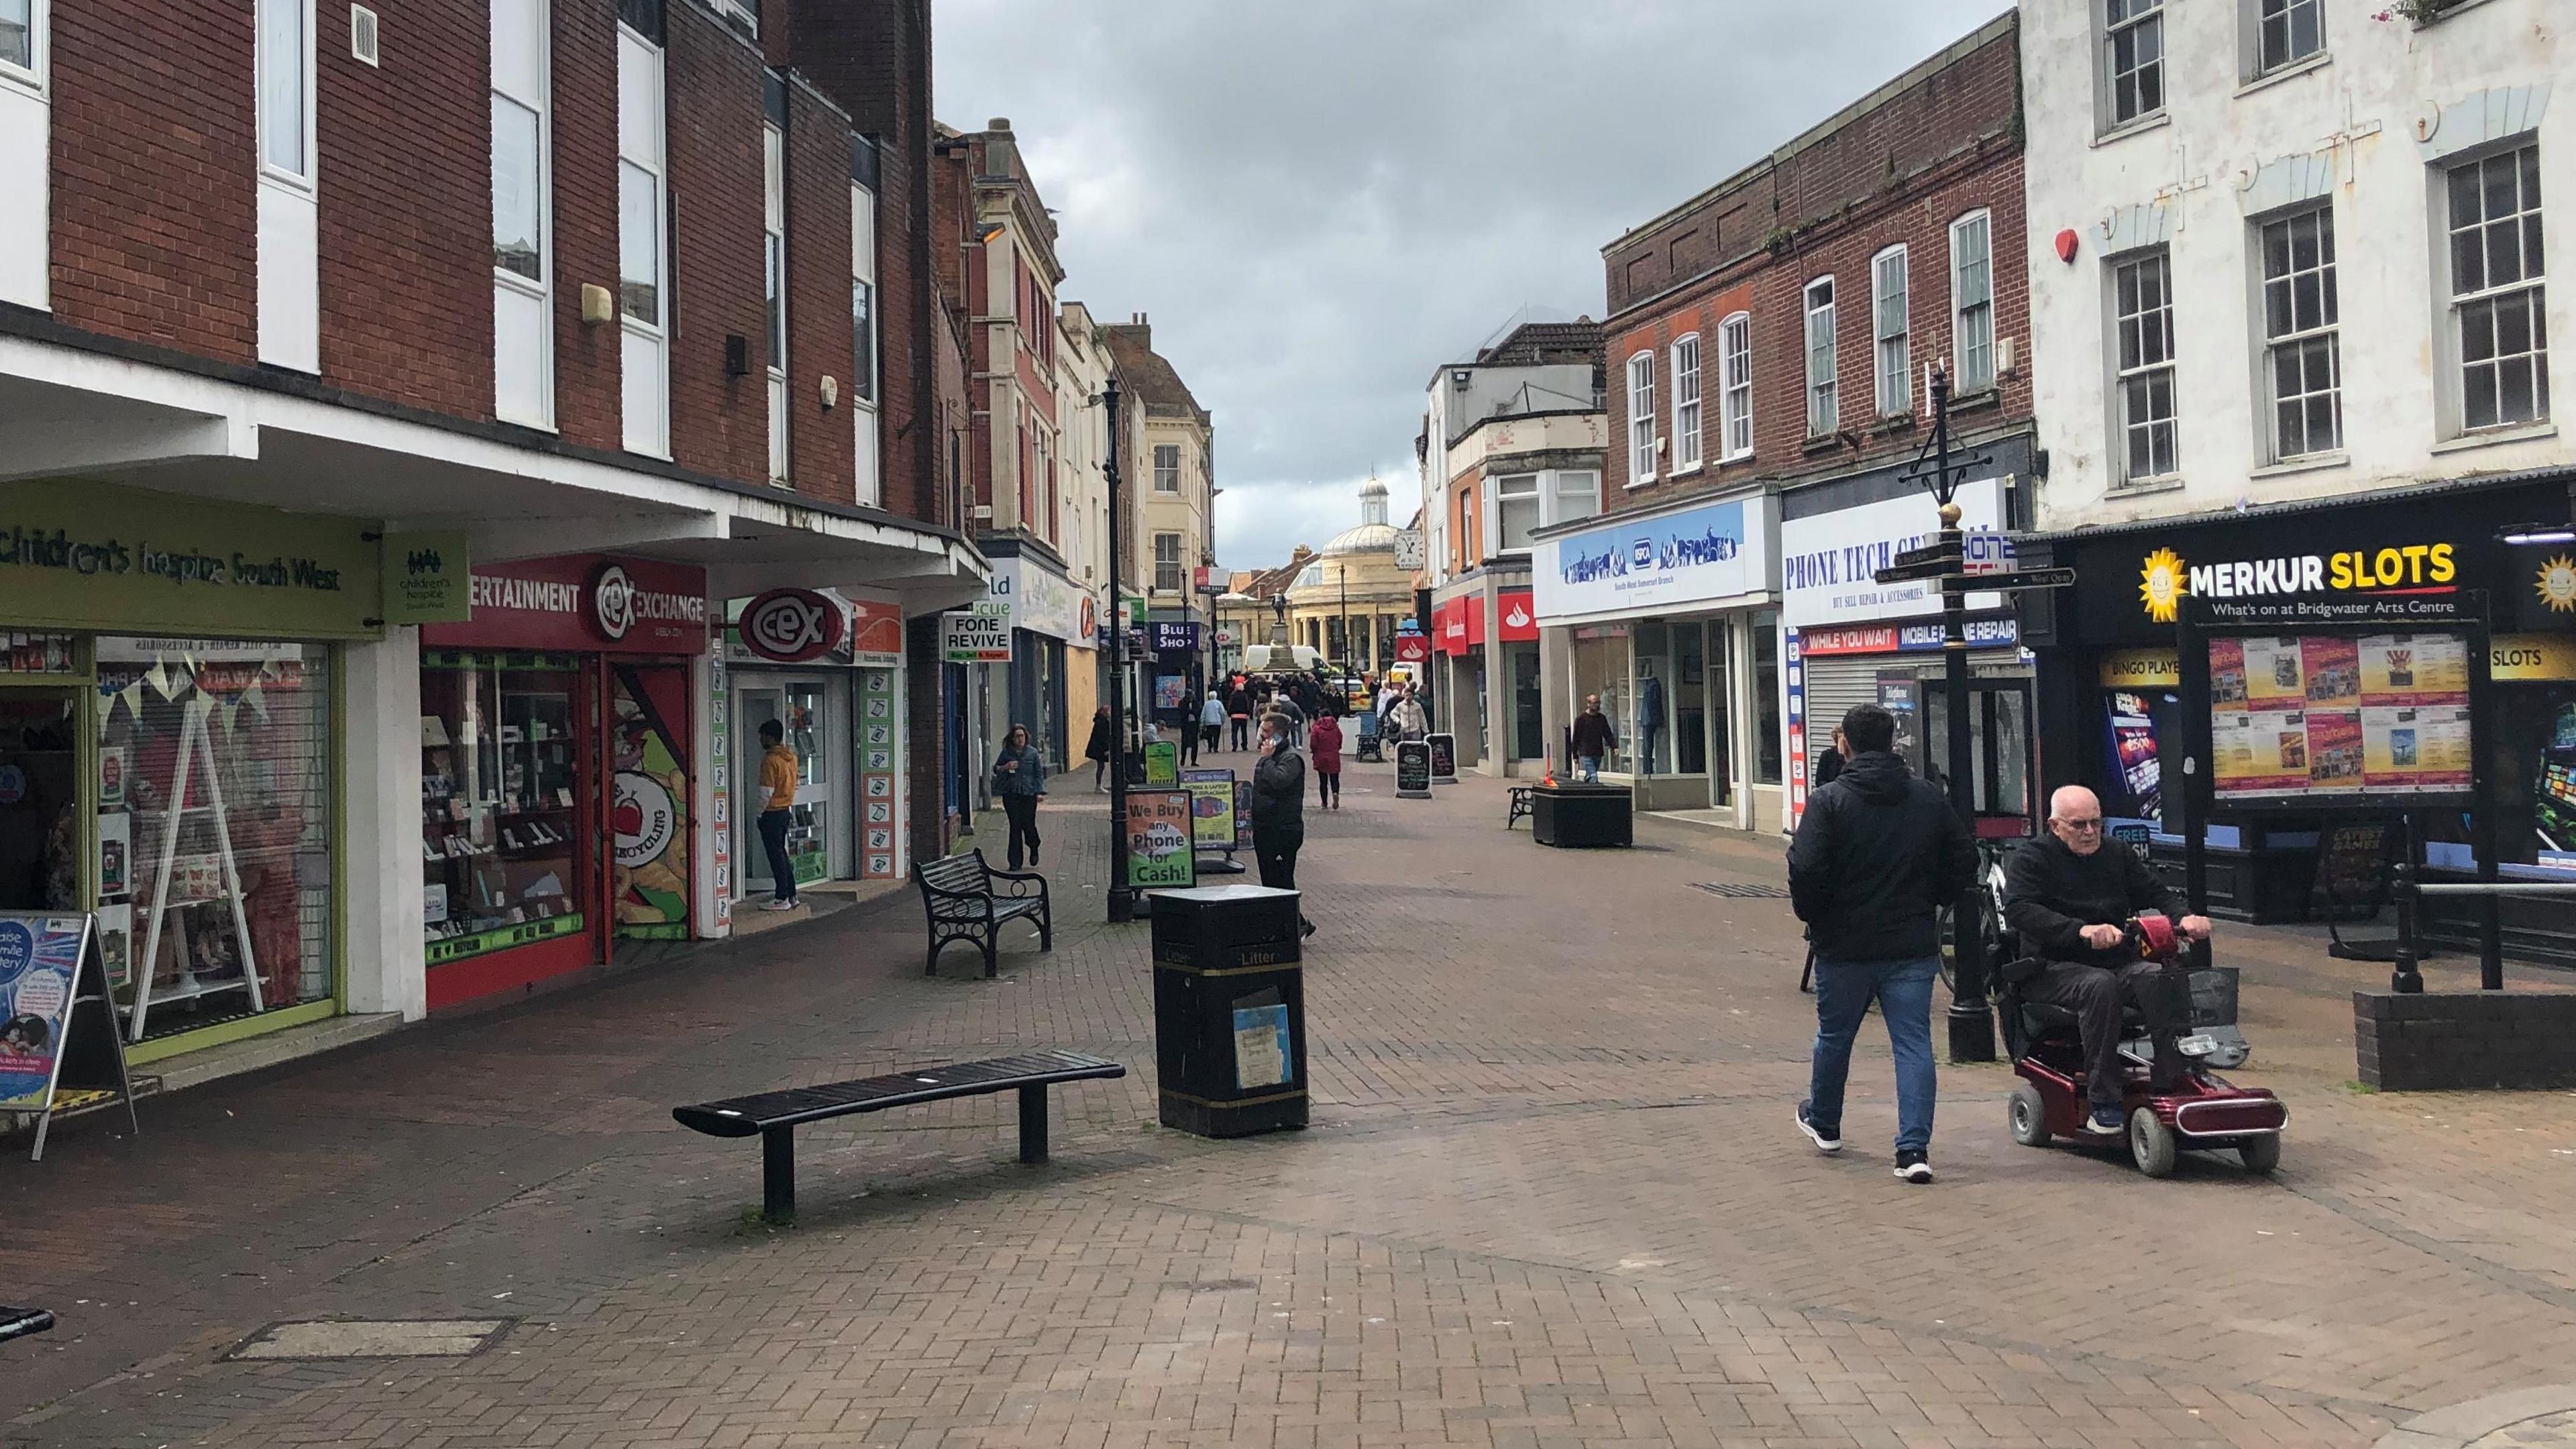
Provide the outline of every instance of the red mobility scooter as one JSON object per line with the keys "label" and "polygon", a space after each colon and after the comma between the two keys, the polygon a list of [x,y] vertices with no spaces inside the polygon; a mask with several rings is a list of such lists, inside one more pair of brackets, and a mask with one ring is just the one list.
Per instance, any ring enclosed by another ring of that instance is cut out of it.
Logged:
{"label": "red mobility scooter", "polygon": [[[2233,992],[2186,991],[2193,1001],[2190,1031],[2179,1042],[2182,1060],[2170,1090],[2159,1090],[2152,1071],[2153,1047],[2142,1015],[2133,1004],[2123,1004],[2124,1137],[2091,1134],[2082,1129],[2089,1111],[2077,1018],[2063,1008],[2026,999],[2021,987],[2039,971],[2036,962],[2015,962],[2001,971],[1998,1011],[2019,1082],[2009,1102],[2010,1135],[2023,1146],[2044,1147],[2060,1136],[2081,1144],[2125,1145],[2139,1170],[2158,1179],[2172,1173],[2181,1151],[2235,1150],[2246,1167],[2261,1174],[2277,1168],[2288,1109],[2269,1089],[2234,1087],[2212,1070],[2213,1060],[2242,1061],[2242,1036],[2234,1031]],[[2167,917],[2150,914],[2129,922],[2123,938],[2141,959],[2187,977],[2179,934]]]}

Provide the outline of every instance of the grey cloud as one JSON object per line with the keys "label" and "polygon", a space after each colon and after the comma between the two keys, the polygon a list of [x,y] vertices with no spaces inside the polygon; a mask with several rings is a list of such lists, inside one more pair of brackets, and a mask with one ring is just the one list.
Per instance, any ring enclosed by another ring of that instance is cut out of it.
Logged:
{"label": "grey cloud", "polygon": [[1011,116],[1043,196],[1059,213],[1066,292],[1106,318],[1150,312],[1157,343],[1217,418],[1219,554],[1229,568],[1264,567],[1356,520],[1356,483],[1374,469],[1396,489],[1396,513],[1408,513],[1421,390],[1436,365],[1465,353],[1526,304],[1560,316],[1603,312],[1599,249],[1619,234],[1730,173],[2004,8],[1997,0],[1722,0],[1653,4],[1627,0],[1225,4],[1207,0],[950,0],[938,10],[936,90],[942,119],[964,128]]}

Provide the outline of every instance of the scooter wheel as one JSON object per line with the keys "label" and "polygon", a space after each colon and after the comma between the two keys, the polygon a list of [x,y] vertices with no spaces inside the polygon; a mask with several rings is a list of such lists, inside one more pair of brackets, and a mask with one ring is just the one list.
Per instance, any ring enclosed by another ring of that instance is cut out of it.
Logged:
{"label": "scooter wheel", "polygon": [[2276,1133],[2242,1139],[2238,1146],[2240,1158],[2246,1168],[2254,1173],[2268,1174],[2278,1167],[2281,1156],[2281,1137]]}
{"label": "scooter wheel", "polygon": [[2011,1095],[2008,1106],[2008,1120],[2011,1137],[2017,1144],[2029,1147],[2047,1147],[2053,1139],[2046,1121],[2045,1104],[2037,1088],[2028,1081],[2018,1084]]}
{"label": "scooter wheel", "polygon": [[2173,1130],[2157,1119],[2151,1108],[2139,1107],[2132,1112],[2128,1121],[2130,1147],[2137,1168],[2149,1178],[2164,1178],[2174,1171],[2178,1155],[2178,1146]]}

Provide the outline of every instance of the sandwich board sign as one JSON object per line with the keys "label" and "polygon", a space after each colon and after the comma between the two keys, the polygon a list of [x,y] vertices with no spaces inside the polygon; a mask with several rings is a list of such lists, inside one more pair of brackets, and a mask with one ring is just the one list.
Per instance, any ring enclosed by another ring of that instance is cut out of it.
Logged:
{"label": "sandwich board sign", "polygon": [[1397,793],[1400,798],[1427,799],[1432,797],[1432,766],[1430,745],[1426,741],[1408,740],[1399,743],[1396,748],[1396,771]]}
{"label": "sandwich board sign", "polygon": [[1457,783],[1455,763],[1455,736],[1447,733],[1435,733],[1427,736],[1426,743],[1429,753],[1429,768],[1432,779],[1437,783]]}
{"label": "sandwich board sign", "polygon": [[92,915],[0,914],[0,1113],[38,1119],[31,1160],[40,1160],[52,1118],[58,1112],[122,1097],[136,1131],[121,1038],[96,955],[96,934]]}

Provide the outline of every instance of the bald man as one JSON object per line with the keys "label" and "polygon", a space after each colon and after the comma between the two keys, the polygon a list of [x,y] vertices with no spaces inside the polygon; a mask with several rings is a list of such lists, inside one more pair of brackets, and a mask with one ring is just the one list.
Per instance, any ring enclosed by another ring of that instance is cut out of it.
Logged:
{"label": "bald man", "polygon": [[2161,881],[2136,852],[2122,844],[2106,849],[2099,797],[2082,786],[2065,786],[2052,794],[2046,836],[2017,850],[2006,864],[2005,919],[2027,951],[2050,964],[2023,988],[2027,999],[2066,1008],[2078,1017],[2087,1067],[2088,1132],[2113,1136],[2125,1131],[2118,1051],[2122,997],[2138,1001],[2155,1039],[2158,1077],[2168,1077],[2180,1064],[2175,1042],[2188,1021],[2188,1000],[2178,981],[2123,946],[2125,923],[2142,913],[2162,913],[2190,940],[2206,939],[2212,926],[2206,917],[2188,914],[2184,900]]}

